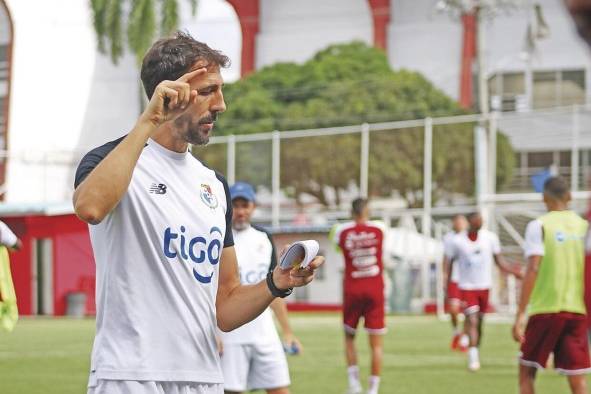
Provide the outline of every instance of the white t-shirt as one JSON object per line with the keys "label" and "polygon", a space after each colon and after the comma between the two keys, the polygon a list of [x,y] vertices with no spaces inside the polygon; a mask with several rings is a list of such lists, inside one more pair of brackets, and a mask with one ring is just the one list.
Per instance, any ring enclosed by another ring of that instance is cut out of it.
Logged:
{"label": "white t-shirt", "polygon": [[445,255],[452,264],[451,269],[451,274],[450,281],[458,284],[459,276],[459,272],[457,267],[457,263],[453,262],[454,249],[453,248],[453,238],[459,234],[453,231],[449,231],[443,238],[443,246]]}
{"label": "white t-shirt", "polygon": [[524,253],[525,257],[527,258],[535,255],[540,256],[544,256],[544,246],[542,224],[540,220],[536,219],[529,222],[526,228],[525,236]]}
{"label": "white t-shirt", "polygon": [[[96,301],[97,305],[96,332],[92,355],[90,381],[98,379],[168,381],[182,381],[208,383],[224,383],[216,345],[216,310],[215,305],[222,248],[233,245],[231,229],[231,205],[226,181],[188,153],[171,152],[150,139],[142,151],[133,173],[129,188],[115,209],[99,224],[90,226],[90,233],[96,264]],[[82,159],[76,175],[76,185],[80,184],[98,163],[119,143],[121,139],[93,150]]]}
{"label": "white t-shirt", "polygon": [[1,244],[8,247],[12,247],[16,245],[18,238],[4,222],[0,221],[0,244]]}
{"label": "white t-shirt", "polygon": [[448,258],[454,259],[454,264],[458,265],[459,276],[458,285],[461,290],[480,290],[492,288],[492,268],[494,261],[494,255],[499,254],[501,250],[500,243],[497,235],[487,230],[481,229],[478,233],[476,241],[470,240],[466,231],[456,235],[453,239],[453,251]]}
{"label": "white t-shirt", "polygon": [[[273,244],[268,234],[261,228],[254,226],[250,226],[246,229],[241,231],[233,231],[233,235],[239,268],[241,281],[242,284],[252,285],[258,283],[266,278],[267,273],[276,265],[276,255]],[[224,344],[263,344],[277,342],[279,339],[270,309],[268,307],[262,314],[252,321],[230,332],[220,334]]]}

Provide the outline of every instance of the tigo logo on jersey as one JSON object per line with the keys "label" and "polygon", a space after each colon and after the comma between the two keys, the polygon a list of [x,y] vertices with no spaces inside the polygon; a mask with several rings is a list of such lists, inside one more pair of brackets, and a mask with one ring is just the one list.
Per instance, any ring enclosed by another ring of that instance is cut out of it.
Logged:
{"label": "tigo logo on jersey", "polygon": [[[200,265],[207,261],[213,266],[219,263],[223,236],[222,232],[217,226],[210,229],[210,236],[214,239],[207,239],[201,236],[197,236],[188,240],[185,236],[185,226],[180,226],[180,233],[173,232],[170,227],[165,229],[164,236],[163,250],[166,257],[170,259],[176,259],[179,253],[183,261],[190,260],[199,265],[193,268],[193,275],[198,282],[205,283],[210,283],[215,272],[213,269],[210,274],[204,274],[200,273],[206,266]],[[171,245],[175,239],[179,238],[180,234],[180,245]],[[197,268],[201,268],[198,272]]]}
{"label": "tigo logo on jersey", "polygon": [[201,191],[200,193],[201,199],[206,205],[212,209],[216,209],[218,205],[218,201],[216,196],[214,195],[212,190],[210,186],[206,184],[201,184]]}

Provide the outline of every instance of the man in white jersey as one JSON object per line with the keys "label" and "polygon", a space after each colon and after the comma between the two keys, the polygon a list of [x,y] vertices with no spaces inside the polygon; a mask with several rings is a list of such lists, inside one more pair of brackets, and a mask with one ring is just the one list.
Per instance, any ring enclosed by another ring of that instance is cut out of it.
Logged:
{"label": "man in white jersey", "polygon": [[501,253],[501,248],[498,236],[492,232],[482,229],[482,216],[478,213],[473,213],[468,216],[469,227],[467,232],[462,232],[454,237],[451,248],[447,251],[447,259],[458,266],[459,278],[458,284],[466,318],[466,330],[469,336],[468,367],[469,371],[476,371],[480,369],[479,347],[482,339],[482,327],[484,315],[488,308],[489,291],[492,286],[492,270],[493,262],[504,272],[513,274],[519,278],[523,277],[521,271],[517,268],[506,263]]}
{"label": "man in white jersey", "polygon": [[468,339],[459,326],[458,321],[458,315],[460,314],[461,300],[460,291],[458,286],[459,274],[457,265],[453,265],[446,255],[453,255],[453,240],[456,235],[464,231],[467,227],[467,222],[464,215],[458,214],[452,218],[452,231],[448,232],[443,238],[444,254],[443,268],[444,284],[446,291],[446,298],[448,310],[450,315],[453,332],[451,347],[452,350],[459,350],[466,351]]}
{"label": "man in white jersey", "polygon": [[[268,394],[289,394],[290,380],[288,366],[283,348],[269,310],[268,309],[254,320],[235,330],[221,335],[223,344],[222,367],[226,394],[235,394],[256,389],[266,390]],[[246,284],[256,283],[265,277],[267,273],[277,265],[275,249],[269,234],[261,228],[251,224],[251,217],[255,209],[255,191],[249,183],[238,182],[230,188],[233,210],[233,235],[240,273],[241,283]],[[292,347],[302,348],[299,342],[293,335],[287,316],[287,308],[283,299],[278,298],[269,305],[281,325],[285,343]]]}
{"label": "man in white jersey", "polygon": [[310,269],[281,270],[277,268],[267,274],[266,279],[249,286],[240,284],[231,228],[232,209],[227,183],[223,177],[206,167],[188,151],[188,144],[204,145],[208,142],[217,115],[225,110],[220,69],[228,65],[228,57],[180,31],[173,37],[157,41],[145,55],[141,70],[141,77],[149,102],[133,128],[126,136],[90,151],[82,160],[77,170],[73,200],[76,214],[90,225],[90,233],[97,269],[96,287],[97,313],[96,337],[93,348],[88,392],[92,394],[223,393],[223,377],[215,340],[217,326],[223,331],[230,331],[250,321],[263,312],[275,298],[287,296],[293,287],[302,286],[312,281],[314,271],[323,261],[322,257],[315,258]]}

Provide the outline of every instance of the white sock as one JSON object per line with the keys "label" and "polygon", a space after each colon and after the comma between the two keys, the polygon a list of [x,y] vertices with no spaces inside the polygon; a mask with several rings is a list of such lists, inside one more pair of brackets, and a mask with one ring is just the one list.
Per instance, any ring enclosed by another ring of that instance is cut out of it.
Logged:
{"label": "white sock", "polygon": [[373,375],[369,377],[369,383],[368,394],[378,394],[380,379],[380,377],[378,376]]}
{"label": "white sock", "polygon": [[467,347],[469,344],[469,339],[468,335],[464,334],[461,335],[459,343],[461,347]]}
{"label": "white sock", "polygon": [[461,330],[457,327],[453,327],[453,335],[456,336],[460,335],[461,334]]}
{"label": "white sock", "polygon": [[347,371],[349,383],[349,387],[355,389],[357,389],[361,387],[361,385],[359,377],[359,369],[357,365],[352,365],[347,368]]}
{"label": "white sock", "polygon": [[479,362],[479,351],[477,347],[471,347],[468,349],[468,353],[469,363]]}

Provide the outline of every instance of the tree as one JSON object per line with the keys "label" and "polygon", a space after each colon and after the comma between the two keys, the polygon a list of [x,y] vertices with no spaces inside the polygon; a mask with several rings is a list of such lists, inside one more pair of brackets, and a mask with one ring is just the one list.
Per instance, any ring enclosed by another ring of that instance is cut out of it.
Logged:
{"label": "tree", "polygon": [[[113,63],[117,63],[124,51],[124,19],[128,20],[126,34],[129,48],[135,56],[138,64],[141,62],[143,56],[153,42],[156,35],[163,36],[172,33],[178,27],[178,16],[179,0],[130,0],[128,4],[127,0],[90,0],[95,30],[97,37],[99,50],[103,53],[109,53]],[[191,6],[193,15],[196,11],[197,0],[187,0]],[[127,10],[130,2],[130,7],[128,13]],[[159,21],[156,16],[160,15]]]}
{"label": "tree", "polygon": [[[329,46],[302,65],[291,63],[280,63],[265,68],[235,83],[227,85],[225,92],[228,109],[219,119],[216,131],[220,134],[243,134],[340,126],[463,114],[468,113],[418,73],[405,70],[393,71],[383,52],[359,42]],[[298,198],[304,193],[315,196],[322,204],[340,203],[342,193],[359,184],[359,170],[360,134],[355,133],[336,136],[281,139],[281,183],[292,196]],[[423,167],[423,127],[370,132],[370,194],[376,196],[389,196],[395,193],[406,199],[411,206],[422,205]],[[453,125],[435,126],[434,131],[433,176],[435,201],[459,195],[474,195],[474,153],[473,122]],[[248,158],[248,168],[236,168],[243,173],[241,177],[256,184],[271,184],[270,148],[265,156],[253,143],[238,145],[236,154]],[[498,141],[499,162],[498,181],[499,186],[510,180],[514,157],[506,136],[499,134]],[[198,154],[208,161],[208,153],[205,149]]]}

